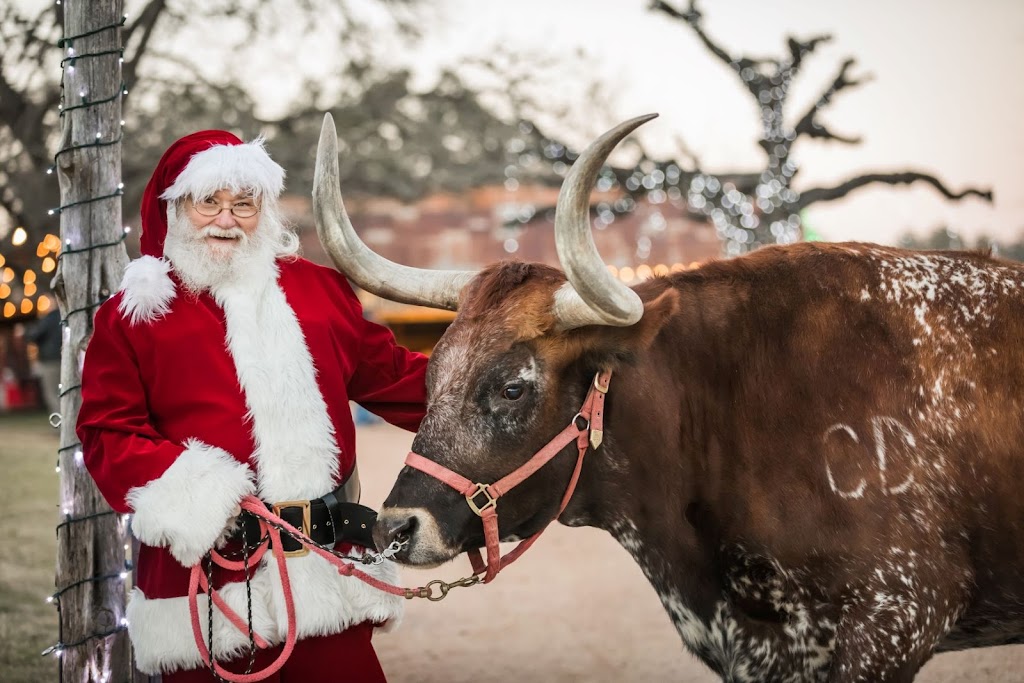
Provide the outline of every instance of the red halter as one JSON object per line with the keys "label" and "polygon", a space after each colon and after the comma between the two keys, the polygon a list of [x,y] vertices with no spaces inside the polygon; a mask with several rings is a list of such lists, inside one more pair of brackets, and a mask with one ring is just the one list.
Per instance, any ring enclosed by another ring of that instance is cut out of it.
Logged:
{"label": "red halter", "polygon": [[[519,468],[493,484],[474,483],[462,476],[414,452],[408,454],[405,463],[438,479],[464,495],[470,508],[482,518],[487,552],[487,565],[483,564],[479,549],[468,551],[475,575],[485,572],[484,583],[490,582],[500,570],[513,562],[529,548],[547,527],[521,542],[517,547],[504,556],[500,556],[498,535],[497,500],[541,468],[574,439],[577,443],[579,457],[555,519],[563,512],[577,485],[584,456],[589,445],[598,448],[603,440],[604,401],[608,390],[611,374],[611,370],[602,370],[597,373],[582,407],[566,428]],[[586,423],[581,427],[576,423],[581,419]],[[476,501],[483,495],[482,505]]]}

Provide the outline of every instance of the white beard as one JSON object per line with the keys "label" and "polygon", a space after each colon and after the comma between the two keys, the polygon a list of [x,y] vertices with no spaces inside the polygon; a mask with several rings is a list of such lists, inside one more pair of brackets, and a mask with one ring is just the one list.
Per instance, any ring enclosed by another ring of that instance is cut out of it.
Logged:
{"label": "white beard", "polygon": [[[185,213],[170,212],[168,230],[164,247],[164,255],[170,262],[185,287],[195,294],[204,291],[216,291],[220,286],[238,282],[260,273],[273,273],[276,255],[271,236],[283,229],[281,225],[269,225],[275,220],[268,216],[262,216],[256,230],[249,236],[238,227],[226,229],[211,225],[197,229]],[[234,239],[220,243],[208,241],[207,237],[229,237]]]}

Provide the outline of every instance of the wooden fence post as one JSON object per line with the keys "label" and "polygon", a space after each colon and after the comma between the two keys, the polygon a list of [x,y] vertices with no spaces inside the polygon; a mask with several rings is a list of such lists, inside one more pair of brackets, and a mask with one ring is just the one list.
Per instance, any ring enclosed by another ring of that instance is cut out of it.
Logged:
{"label": "wooden fence post", "polygon": [[108,507],[82,463],[82,450],[74,431],[81,403],[80,383],[82,358],[92,331],[92,318],[98,304],[117,289],[128,259],[123,243],[125,232],[121,215],[121,106],[123,91],[121,53],[122,0],[64,0],[64,39],[60,42],[63,69],[60,143],[55,162],[61,193],[60,219],[62,250],[53,288],[63,317],[59,467],[61,522],[57,528],[56,599],[61,627],[56,653],[61,659],[61,680],[123,683],[132,680],[131,656],[125,617],[125,582],[131,571],[126,562],[126,531],[124,521]]}

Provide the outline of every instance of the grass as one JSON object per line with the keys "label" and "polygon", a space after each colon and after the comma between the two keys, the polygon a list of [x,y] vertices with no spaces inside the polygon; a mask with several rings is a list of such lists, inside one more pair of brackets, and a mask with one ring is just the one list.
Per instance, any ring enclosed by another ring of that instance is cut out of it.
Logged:
{"label": "grass", "polygon": [[0,680],[10,683],[53,681],[57,680],[57,667],[54,658],[40,656],[41,652],[57,641],[57,610],[44,599],[54,592],[58,482],[54,469],[58,445],[58,432],[49,425],[43,412],[0,415],[0,531],[3,547],[0,557]]}

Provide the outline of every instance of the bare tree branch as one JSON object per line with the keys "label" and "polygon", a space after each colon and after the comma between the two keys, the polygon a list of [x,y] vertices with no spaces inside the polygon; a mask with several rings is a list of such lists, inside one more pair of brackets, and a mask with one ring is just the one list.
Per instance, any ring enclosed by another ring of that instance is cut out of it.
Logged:
{"label": "bare tree branch", "polygon": [[802,209],[814,203],[832,201],[843,197],[858,189],[874,183],[894,185],[908,185],[919,181],[929,184],[947,199],[958,200],[971,196],[976,196],[989,202],[993,200],[992,190],[967,189],[958,193],[951,190],[941,181],[933,175],[919,172],[908,171],[893,173],[869,173],[852,178],[830,188],[815,188],[802,192],[796,205],[798,209]]}
{"label": "bare tree branch", "polygon": [[816,114],[830,104],[834,95],[847,88],[858,86],[871,80],[873,76],[869,74],[858,78],[850,78],[848,74],[851,67],[855,65],[856,59],[848,58],[842,64],[838,73],[828,88],[800,119],[794,128],[794,132],[798,135],[807,135],[813,138],[830,139],[851,144],[855,144],[861,141],[860,137],[841,136],[830,131],[815,120]]}
{"label": "bare tree branch", "polygon": [[5,32],[0,38],[0,125],[6,128],[9,136],[21,145],[20,153],[35,171],[49,164],[45,128],[41,123],[47,112],[55,108],[59,98],[59,90],[48,85],[47,70],[53,67],[56,61],[53,46],[60,31],[59,22],[62,16],[62,5],[51,5],[30,16],[21,14],[12,6],[7,7],[2,19]]}
{"label": "bare tree branch", "polygon": [[16,122],[20,120],[23,113],[27,107],[26,97],[20,92],[14,89],[6,77],[4,68],[3,55],[0,53],[0,120],[5,121]]}
{"label": "bare tree branch", "polygon": [[773,64],[777,66],[777,61],[769,59],[758,59],[747,57],[733,57],[726,50],[710,39],[703,28],[702,21],[703,15],[696,8],[694,0],[691,0],[687,11],[681,12],[662,0],[653,0],[649,8],[653,10],[662,12],[673,18],[680,20],[688,24],[708,50],[720,60],[741,75],[745,87],[756,97],[761,89],[763,77],[755,68],[761,64]]}
{"label": "bare tree branch", "polygon": [[659,11],[675,19],[688,23],[706,48],[722,62],[734,67],[738,60],[732,56],[723,48],[710,39],[704,30],[702,24],[703,15],[696,8],[692,1],[685,12],[679,10],[662,0],[653,0],[649,6],[650,10]]}
{"label": "bare tree branch", "polygon": [[801,41],[791,36],[787,38],[787,42],[790,52],[790,67],[794,74],[798,71],[802,63],[803,58],[815,50],[820,43],[829,42],[834,38],[831,34],[823,34],[811,38],[805,41]]}
{"label": "bare tree branch", "polygon": [[800,134],[805,135],[810,138],[816,138],[830,140],[852,145],[859,144],[864,140],[861,136],[852,136],[842,135],[834,132],[825,126],[813,121],[808,128],[800,131]]}
{"label": "bare tree branch", "polygon": [[143,9],[138,18],[131,25],[124,28],[122,36],[123,40],[122,46],[127,47],[133,37],[141,30],[141,36],[131,55],[126,57],[123,66],[123,72],[125,85],[129,90],[134,89],[140,63],[147,54],[147,48],[157,23],[166,8],[166,0],[151,0]]}

